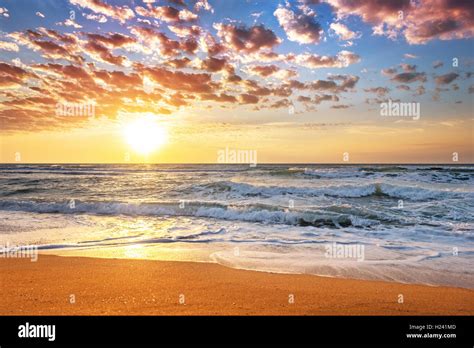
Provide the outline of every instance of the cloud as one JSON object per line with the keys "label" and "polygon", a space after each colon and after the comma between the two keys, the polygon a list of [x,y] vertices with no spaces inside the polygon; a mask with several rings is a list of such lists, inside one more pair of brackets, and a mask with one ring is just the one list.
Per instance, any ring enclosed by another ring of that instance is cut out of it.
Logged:
{"label": "cloud", "polygon": [[403,63],[398,65],[402,69],[403,73],[397,73],[397,68],[392,68],[382,69],[382,75],[391,77],[392,81],[404,84],[408,83],[412,83],[416,81],[426,82],[427,78],[426,77],[426,73],[422,72],[416,72],[417,65]]}
{"label": "cloud", "polygon": [[306,96],[302,95],[298,96],[297,101],[306,105],[308,111],[311,108],[308,108],[310,104],[318,105],[325,101],[339,102],[339,97],[335,94],[320,94],[322,95],[317,95],[313,98]]}
{"label": "cloud", "polygon": [[417,96],[425,94],[426,91],[424,86],[422,85],[420,85],[416,90],[416,91],[415,95]]}
{"label": "cloud", "polygon": [[263,25],[259,25],[250,27],[240,26],[229,24],[218,23],[213,25],[217,31],[217,35],[221,38],[227,47],[238,52],[247,53],[252,53],[257,52],[263,49],[270,49],[280,43],[281,41],[272,30],[266,29]]}
{"label": "cloud", "polygon": [[237,98],[234,96],[222,93],[220,94],[215,94],[209,93],[207,94],[201,94],[200,97],[201,100],[221,102],[228,103],[233,103],[237,102]]}
{"label": "cloud", "polygon": [[401,83],[412,83],[418,81],[422,82],[426,82],[426,74],[422,72],[403,72],[405,73],[400,73],[393,76],[390,80]]}
{"label": "cloud", "polygon": [[433,68],[436,69],[443,66],[445,64],[442,61],[438,60],[436,62],[435,60],[432,64]]}
{"label": "cloud", "polygon": [[338,18],[344,18],[350,15],[360,16],[365,22],[369,22],[375,24],[385,23],[394,24],[398,22],[399,15],[398,11],[407,11],[410,7],[410,0],[382,1],[377,0],[373,1],[355,0],[326,0],[334,9]]}
{"label": "cloud", "polygon": [[323,31],[319,23],[314,20],[314,16],[310,16],[303,14],[298,14],[280,5],[275,11],[274,13],[280,25],[285,31],[289,40],[303,44],[312,44],[319,43],[323,34]]}
{"label": "cloud", "polygon": [[95,77],[100,79],[105,82],[110,86],[121,88],[127,88],[134,87],[142,83],[141,77],[137,74],[132,74],[134,73],[128,75],[121,71],[115,71],[97,70],[93,72]]}
{"label": "cloud", "polygon": [[109,33],[106,35],[97,34],[93,33],[87,33],[86,35],[90,40],[98,42],[110,48],[118,48],[122,47],[136,43],[135,39],[129,36],[118,33]]}
{"label": "cloud", "polygon": [[225,69],[228,65],[227,61],[225,58],[221,59],[212,57],[209,57],[203,61],[201,61],[200,68],[200,69],[205,70],[212,72],[217,72]]}
{"label": "cloud", "polygon": [[407,91],[411,89],[410,86],[406,85],[398,85],[396,88],[400,90],[402,90]]}
{"label": "cloud", "polygon": [[385,96],[390,90],[386,87],[374,87],[372,88],[364,89],[364,91],[369,93],[373,93],[380,97]]}
{"label": "cloud", "polygon": [[350,107],[352,105],[341,104],[337,104],[339,105],[332,105],[331,108],[336,109],[346,109]]}
{"label": "cloud", "polygon": [[201,28],[198,26],[194,25],[189,27],[187,26],[183,26],[169,25],[168,28],[172,32],[179,37],[196,36],[200,36],[201,32]]}
{"label": "cloud", "polygon": [[136,13],[142,16],[155,18],[159,20],[172,23],[177,22],[191,22],[197,20],[197,15],[187,9],[179,10],[171,6],[161,6],[153,7],[150,5],[146,8],[139,6],[135,7]]}
{"label": "cloud", "polygon": [[309,68],[313,69],[320,68],[342,68],[360,62],[360,57],[356,54],[345,50],[340,52],[335,56],[321,56],[316,54],[312,54],[306,53],[295,56],[295,62],[300,65]]}
{"label": "cloud", "polygon": [[336,35],[338,35],[341,40],[350,40],[355,39],[360,37],[360,33],[358,33],[351,31],[348,27],[341,23],[337,22],[333,23],[331,23],[330,28],[334,31]]}
{"label": "cloud", "polygon": [[298,76],[298,72],[294,70],[290,69],[282,69],[280,70],[271,76],[282,80],[288,80],[290,79]]}
{"label": "cloud", "polygon": [[0,62],[0,88],[10,87],[21,86],[26,79],[31,78],[35,78],[36,75],[27,71],[26,70],[16,66]]}
{"label": "cloud", "polygon": [[93,82],[91,77],[87,71],[84,68],[72,65],[64,65],[52,63],[46,64],[38,64],[33,66],[35,70],[45,72],[49,71],[57,73],[61,76],[78,80],[82,82]]}
{"label": "cloud", "polygon": [[69,34],[61,34],[53,30],[41,28],[38,31],[28,30],[24,33],[20,32],[14,32],[7,35],[10,38],[16,40],[16,43],[20,45],[25,46],[35,51],[41,52],[41,54],[44,58],[57,60],[64,59],[76,63],[81,64],[84,62],[84,58],[79,55],[77,41],[73,35]]}
{"label": "cloud", "polygon": [[322,91],[327,90],[331,91],[335,91],[337,90],[337,86],[336,82],[332,81],[324,80],[317,80],[307,84],[308,88],[312,90]]}
{"label": "cloud", "polygon": [[311,97],[301,95],[297,97],[297,100],[298,102],[307,103],[311,102]]}
{"label": "cloud", "polygon": [[408,0],[385,1],[342,0],[326,0],[334,9],[339,19],[352,15],[359,16],[366,22],[374,25],[373,30],[375,35],[385,35],[393,39],[402,34],[409,44],[423,44],[434,39],[447,40],[474,37],[474,9],[470,1],[460,0],[423,0],[418,3]]}
{"label": "cloud", "polygon": [[324,95],[316,95],[313,100],[313,101],[315,104],[319,104],[324,101],[331,101],[335,102],[339,101],[339,97],[336,95],[322,94]]}
{"label": "cloud", "polygon": [[17,44],[12,42],[0,41],[0,50],[3,50],[17,52],[19,51],[19,48]]}
{"label": "cloud", "polygon": [[83,47],[84,51],[95,60],[119,66],[124,66],[128,60],[125,56],[117,56],[113,55],[112,50],[98,42],[92,41],[88,41]]}
{"label": "cloud", "polygon": [[190,37],[180,41],[173,40],[163,33],[154,30],[146,27],[135,26],[129,31],[134,35],[147,47],[151,45],[153,47],[155,46],[159,48],[161,54],[168,57],[173,56],[180,55],[183,53],[194,54],[198,48],[198,43],[195,39]]}
{"label": "cloud", "polygon": [[189,58],[185,57],[181,58],[173,59],[167,61],[166,64],[175,68],[180,69],[188,66],[191,61]]}
{"label": "cloud", "polygon": [[389,76],[393,75],[397,73],[397,69],[395,68],[385,68],[387,69],[382,69],[381,71],[382,75]]}
{"label": "cloud", "polygon": [[161,86],[179,91],[195,93],[208,93],[213,91],[215,85],[212,81],[211,75],[202,73],[198,74],[192,74],[179,71],[172,71],[159,67],[147,67],[140,65],[136,65],[136,68],[140,73],[150,77],[154,81]]}
{"label": "cloud", "polygon": [[416,70],[416,65],[406,64],[407,63],[403,63],[401,64],[400,65],[400,66],[404,72],[415,72]]}
{"label": "cloud", "polygon": [[71,4],[76,5],[83,8],[86,8],[96,13],[102,14],[117,20],[123,23],[127,20],[135,17],[134,11],[127,6],[114,6],[107,3],[101,0],[69,0]]}
{"label": "cloud", "polygon": [[436,38],[442,40],[446,40],[466,38],[470,38],[474,36],[474,9],[470,1],[458,0],[425,0],[421,6],[417,6],[414,10],[410,12],[408,19],[409,23],[405,32],[405,36],[408,42],[414,44],[423,44]]}
{"label": "cloud", "polygon": [[10,16],[8,9],[4,7],[0,7],[0,17],[2,16],[6,18],[9,18]]}
{"label": "cloud", "polygon": [[338,92],[343,91],[345,91],[353,89],[359,80],[359,77],[354,75],[332,75],[332,74],[328,76],[328,80],[333,81],[341,81],[341,84],[337,86],[337,90]]}
{"label": "cloud", "polygon": [[197,11],[203,10],[208,11],[213,13],[214,11],[214,10],[207,0],[199,0],[195,2],[194,9]]}
{"label": "cloud", "polygon": [[286,98],[278,100],[267,107],[277,109],[279,108],[288,107],[293,104]]}
{"label": "cloud", "polygon": [[64,22],[60,22],[56,23],[56,25],[60,25],[72,27],[78,29],[82,28],[82,26],[75,22],[75,21],[68,18]]}
{"label": "cloud", "polygon": [[241,104],[255,104],[259,102],[259,98],[257,96],[249,94],[242,94],[240,95],[239,95],[238,99]]}
{"label": "cloud", "polygon": [[206,33],[206,34],[200,37],[199,44],[203,52],[206,52],[209,56],[213,56],[218,55],[224,52],[225,48],[222,44],[218,43],[212,35],[208,33]]}
{"label": "cloud", "polygon": [[103,15],[89,14],[83,14],[87,19],[95,21],[101,23],[106,23],[108,18]]}
{"label": "cloud", "polygon": [[435,77],[435,81],[437,85],[449,84],[453,81],[459,77],[459,74],[451,72],[446,74],[437,76]]}
{"label": "cloud", "polygon": [[275,65],[255,65],[247,67],[247,72],[253,75],[257,75],[261,77],[275,77],[281,79],[289,79],[293,77],[297,76],[297,72],[293,70],[287,69],[283,69]]}
{"label": "cloud", "polygon": [[[20,109],[25,112],[13,112],[12,120],[5,128],[13,126],[17,117],[23,117],[30,112],[41,119],[41,125],[28,118],[37,129],[55,122],[54,118],[47,122],[47,106],[63,100],[74,101],[94,100],[99,105],[98,114],[113,118],[119,113],[128,111],[171,113],[185,106],[192,107],[205,101],[205,108],[223,105],[227,107],[248,104],[255,109],[289,107],[292,100],[297,100],[315,109],[318,104],[331,104],[334,109],[350,107],[344,101],[348,96],[344,93],[355,93],[359,79],[358,75],[315,73],[313,80],[307,69],[329,68],[331,73],[359,62],[361,58],[358,54],[345,50],[330,55],[316,54],[310,47],[298,48],[298,43],[316,44],[323,38],[322,30],[315,19],[314,1],[302,1],[272,9],[276,18],[270,18],[273,24],[279,23],[284,30],[277,27],[275,31],[264,25],[242,25],[228,18],[210,28],[208,23],[200,24],[195,13],[207,9],[195,6],[197,1],[178,1],[167,1],[174,6],[156,6],[150,2],[138,2],[137,12],[128,15],[142,17],[127,21],[112,32],[97,28],[97,23],[83,21],[86,29],[69,34],[64,27],[57,30],[41,28],[6,34],[0,43],[0,49],[23,53],[28,48],[37,52],[24,60],[27,65],[18,60],[13,67],[21,69],[15,73],[0,72],[1,97],[6,109]],[[427,73],[417,71],[417,65],[403,63],[381,71],[396,85],[381,87],[377,84],[362,87],[372,100],[388,97],[390,91],[413,91],[408,94],[420,95],[426,93],[423,82],[427,81]],[[83,17],[96,21],[124,18],[127,7],[108,0],[72,0],[74,4],[85,4]],[[452,73],[433,77],[438,87],[437,93],[458,88],[464,89],[464,70],[457,77]],[[344,16],[352,15],[339,12],[335,21],[329,20],[326,24],[343,40],[353,39],[361,35],[347,28]],[[345,6],[369,9],[386,6],[386,12],[401,5],[392,4],[378,5],[376,1],[361,5],[357,0],[340,0]],[[384,24],[383,31],[396,30],[398,34],[406,32],[406,28],[395,23],[391,26],[378,14],[366,13],[364,19],[373,20],[380,19]],[[284,33],[291,41],[277,48],[282,41],[275,32]],[[412,59],[416,57],[405,50],[401,57]],[[300,70],[306,72],[301,80],[295,78]],[[85,32],[92,26],[94,32]],[[153,88],[147,87],[148,80]],[[21,86],[21,91],[13,90]],[[255,20],[249,16],[250,23]]]}

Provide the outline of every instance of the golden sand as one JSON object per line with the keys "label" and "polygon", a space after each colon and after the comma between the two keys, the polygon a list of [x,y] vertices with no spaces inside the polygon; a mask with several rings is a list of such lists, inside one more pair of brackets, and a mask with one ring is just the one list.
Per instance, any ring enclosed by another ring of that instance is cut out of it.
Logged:
{"label": "golden sand", "polygon": [[232,269],[217,264],[207,263],[118,259],[105,259],[82,257],[66,257],[41,255],[37,263],[26,259],[0,259],[0,315],[7,315],[474,315],[474,291],[460,288],[438,287],[371,281],[330,278],[308,275],[278,274]]}

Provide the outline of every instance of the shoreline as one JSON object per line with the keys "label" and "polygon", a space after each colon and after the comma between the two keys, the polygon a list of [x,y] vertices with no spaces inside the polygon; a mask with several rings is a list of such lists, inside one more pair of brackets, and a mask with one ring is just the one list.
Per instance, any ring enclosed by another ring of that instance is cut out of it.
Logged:
{"label": "shoreline", "polygon": [[118,259],[46,255],[42,254],[37,262],[19,258],[0,258],[0,287],[2,295],[0,302],[0,315],[474,315],[474,290],[453,287],[407,284],[367,280],[346,279],[303,274],[282,274],[229,268],[218,264],[201,262]]}

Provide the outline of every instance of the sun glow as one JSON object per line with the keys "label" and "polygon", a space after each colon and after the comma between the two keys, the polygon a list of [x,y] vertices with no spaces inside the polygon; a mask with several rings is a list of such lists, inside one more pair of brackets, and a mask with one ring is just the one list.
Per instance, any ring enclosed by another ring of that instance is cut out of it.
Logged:
{"label": "sun glow", "polygon": [[136,152],[143,155],[147,155],[161,147],[167,140],[167,133],[166,128],[157,124],[156,121],[151,118],[143,117],[125,125],[124,128],[124,135],[127,142],[132,148]]}

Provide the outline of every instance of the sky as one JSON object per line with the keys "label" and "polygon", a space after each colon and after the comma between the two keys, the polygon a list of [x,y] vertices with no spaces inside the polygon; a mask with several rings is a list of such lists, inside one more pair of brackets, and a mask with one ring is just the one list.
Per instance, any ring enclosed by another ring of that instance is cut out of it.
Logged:
{"label": "sky", "polygon": [[267,1],[227,0],[223,1],[203,0],[0,0],[0,163],[120,163],[124,162],[177,163],[217,163],[219,150],[256,152],[260,163],[474,163],[473,111],[474,81],[474,5],[466,0],[396,0],[392,1],[322,0]]}

